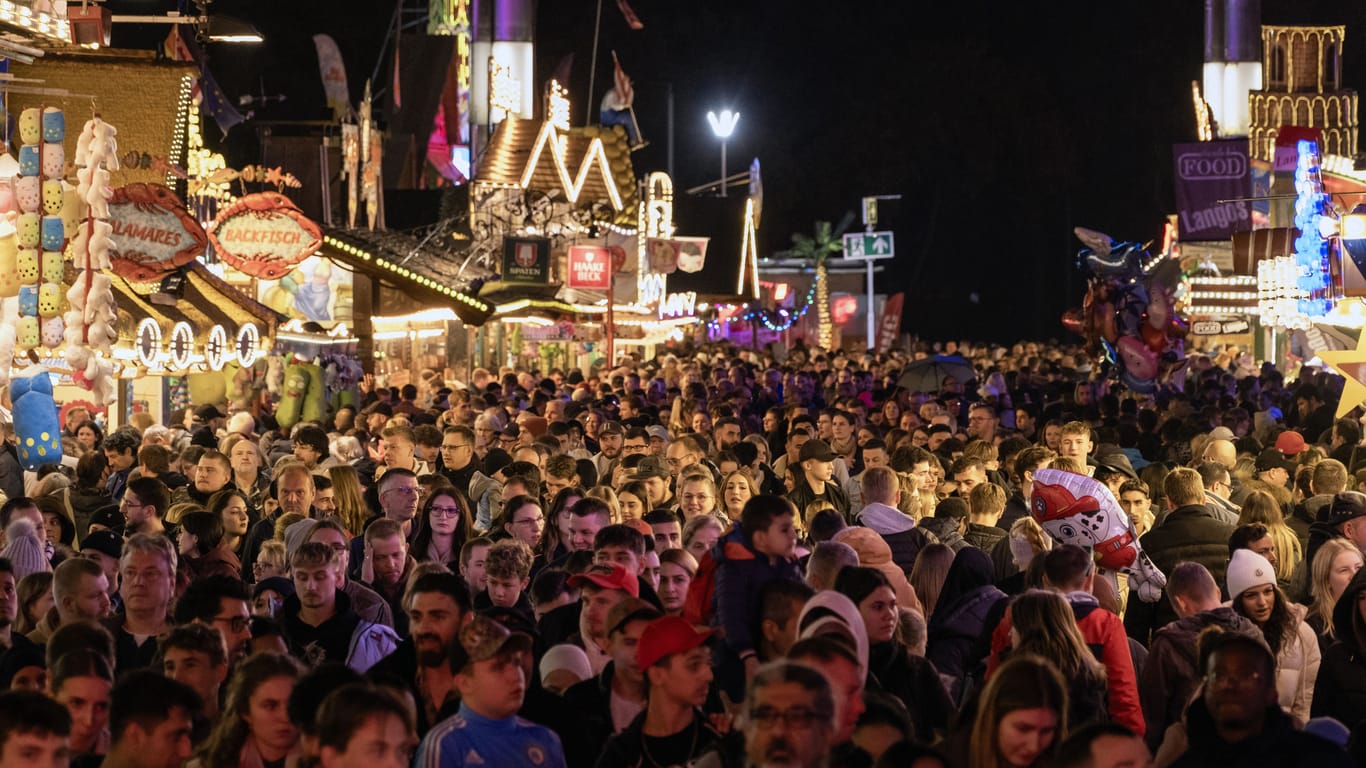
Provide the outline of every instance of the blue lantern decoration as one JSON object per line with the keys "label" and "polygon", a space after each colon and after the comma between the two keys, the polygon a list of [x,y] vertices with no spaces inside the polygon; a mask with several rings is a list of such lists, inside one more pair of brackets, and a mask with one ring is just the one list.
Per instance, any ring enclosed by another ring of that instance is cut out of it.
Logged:
{"label": "blue lantern decoration", "polygon": [[1322,317],[1332,310],[1334,301],[1330,282],[1329,243],[1320,233],[1319,222],[1329,204],[1330,196],[1323,190],[1318,142],[1302,140],[1297,143],[1298,159],[1295,174],[1296,199],[1295,204],[1295,225],[1300,234],[1295,241],[1295,253],[1297,309],[1308,317]]}

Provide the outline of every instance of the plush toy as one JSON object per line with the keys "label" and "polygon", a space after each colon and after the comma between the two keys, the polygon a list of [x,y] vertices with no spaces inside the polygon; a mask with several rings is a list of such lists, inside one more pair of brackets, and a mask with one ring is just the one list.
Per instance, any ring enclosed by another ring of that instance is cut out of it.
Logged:
{"label": "plush toy", "polygon": [[66,228],[65,219],[60,219],[64,206],[64,195],[63,182],[59,180],[44,180],[41,185],[41,211],[46,216],[56,216],[62,221],[64,232]]}
{"label": "plush toy", "polygon": [[61,307],[61,298],[60,285],[55,283],[41,283],[38,292],[38,313],[40,317],[47,318],[57,317],[60,313]]}
{"label": "plush toy", "polygon": [[190,399],[194,403],[221,403],[225,401],[226,393],[226,385],[221,372],[190,373],[186,378]]}
{"label": "plush toy", "polygon": [[55,214],[41,217],[40,241],[41,247],[46,250],[61,250],[66,240],[64,226],[61,218]]}
{"label": "plush toy", "polygon": [[42,151],[40,172],[43,177],[49,180],[59,180],[63,175],[65,164],[65,151],[63,145],[59,143],[44,143]]}
{"label": "plush toy", "polygon": [[0,222],[0,298],[17,296],[19,283],[18,274],[18,246],[17,235],[13,226],[6,222]]}
{"label": "plush toy", "polygon": [[306,365],[291,364],[287,367],[282,397],[276,409],[276,418],[281,427],[288,429],[300,421],[304,406],[304,402],[313,379]]}
{"label": "plush toy", "polygon": [[46,142],[62,142],[65,138],[65,122],[63,110],[55,107],[46,107],[42,115],[42,140]]}
{"label": "plush toy", "polygon": [[26,248],[37,248],[41,241],[41,218],[36,212],[24,212],[18,217],[16,225],[18,236],[19,246]]}
{"label": "plush toy", "polygon": [[35,145],[42,141],[42,111],[38,108],[27,108],[21,112],[19,119],[19,134],[22,144],[29,145]]}
{"label": "plush toy", "polygon": [[307,392],[303,400],[301,411],[301,417],[302,421],[318,422],[322,421],[327,400],[323,380],[322,368],[317,365],[304,365],[309,378],[309,384]]}
{"label": "plush toy", "polygon": [[62,283],[65,276],[65,271],[63,255],[60,251],[42,251],[40,258],[40,277],[43,282],[54,283]]}
{"label": "plush toy", "polygon": [[41,343],[41,330],[37,316],[23,316],[17,319],[16,327],[16,342],[19,349],[27,350],[36,348]]}
{"label": "plush toy", "polygon": [[41,179],[35,176],[19,176],[14,179],[14,187],[16,202],[20,211],[27,213],[37,213],[41,207]]}
{"label": "plush toy", "polygon": [[62,316],[58,315],[42,319],[40,326],[40,339],[42,346],[51,349],[59,347],[63,343],[65,324]]}
{"label": "plush toy", "polygon": [[41,169],[39,154],[39,147],[35,144],[26,144],[20,147],[18,157],[21,176],[26,176],[35,177],[40,175]]}
{"label": "plush toy", "polygon": [[13,405],[13,422],[21,462],[28,470],[36,470],[40,465],[58,462],[62,457],[61,431],[57,407],[54,401],[52,381],[45,367],[35,365],[25,369],[14,378],[11,384],[11,397]]}
{"label": "plush toy", "polygon": [[24,317],[36,317],[38,313],[37,290],[37,286],[27,285],[22,285],[19,290],[19,314]]}
{"label": "plush toy", "polygon": [[1119,506],[1113,495],[1105,485],[1087,476],[1055,469],[1035,470],[1030,512],[1036,520],[1057,542],[1093,549],[1098,565],[1109,570],[1128,573],[1130,590],[1145,602],[1157,602],[1165,585],[1165,577],[1141,548],[1131,519]]}
{"label": "plush toy", "polygon": [[16,273],[22,285],[29,285],[37,282],[40,274],[38,251],[30,248],[21,248],[18,252],[16,267]]}
{"label": "plush toy", "polygon": [[282,392],[285,378],[285,362],[283,357],[278,355],[272,355],[267,358],[266,386],[267,390],[273,395],[278,395]]}
{"label": "plush toy", "polygon": [[[0,359],[8,361],[13,360],[16,344],[16,329],[13,324],[5,323],[0,325]],[[0,384],[8,384],[10,376],[11,365],[2,365],[0,369]],[[7,317],[10,311],[5,310]],[[13,301],[7,299],[7,303]]]}

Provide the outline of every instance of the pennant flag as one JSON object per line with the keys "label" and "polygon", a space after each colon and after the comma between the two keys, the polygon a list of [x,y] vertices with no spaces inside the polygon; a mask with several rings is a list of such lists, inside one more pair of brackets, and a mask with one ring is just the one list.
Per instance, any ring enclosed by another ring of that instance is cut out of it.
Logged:
{"label": "pennant flag", "polygon": [[644,24],[635,13],[626,0],[617,0],[617,5],[630,29],[638,31],[644,29]]}
{"label": "pennant flag", "polygon": [[336,43],[329,35],[319,34],[313,36],[319,62],[320,73],[328,105],[333,111],[335,120],[351,112],[348,83],[344,62]]}
{"label": "pennant flag", "polygon": [[210,71],[202,64],[203,58],[197,42],[191,38],[188,25],[177,25],[169,35],[163,47],[170,59],[195,62],[200,74],[191,97],[198,102],[202,113],[212,118],[218,125],[225,136],[233,126],[243,122],[244,118],[236,109],[215,81]]}
{"label": "pennant flag", "polygon": [[401,80],[400,57],[400,46],[401,34],[395,36],[393,75],[393,104],[396,109],[401,107]]}
{"label": "pennant flag", "polygon": [[574,55],[572,51],[561,59],[552,73],[552,79],[558,82],[568,91]]}
{"label": "pennant flag", "polygon": [[630,78],[623,71],[615,51],[611,51],[614,64],[614,88],[616,95],[617,110],[630,110],[633,106],[634,93]]}

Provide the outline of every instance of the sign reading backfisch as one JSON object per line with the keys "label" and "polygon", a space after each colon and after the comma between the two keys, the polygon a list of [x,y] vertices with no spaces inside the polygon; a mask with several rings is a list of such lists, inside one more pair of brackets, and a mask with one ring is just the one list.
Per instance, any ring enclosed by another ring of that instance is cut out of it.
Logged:
{"label": "sign reading backfisch", "polygon": [[306,217],[288,197],[274,192],[264,192],[244,196],[219,214],[209,231],[209,238],[217,252],[227,264],[247,275],[263,279],[277,279],[286,275],[300,262],[317,251],[322,241],[321,230],[317,224]]}

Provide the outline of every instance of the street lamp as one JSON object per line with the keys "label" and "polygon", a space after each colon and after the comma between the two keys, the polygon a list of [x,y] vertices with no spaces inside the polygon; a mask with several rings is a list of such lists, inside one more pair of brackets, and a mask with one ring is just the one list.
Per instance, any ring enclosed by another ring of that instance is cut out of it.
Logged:
{"label": "street lamp", "polygon": [[718,114],[708,110],[707,119],[715,136],[721,140],[721,178],[720,197],[726,197],[727,187],[726,152],[727,141],[733,133],[740,117],[740,113],[725,109]]}

